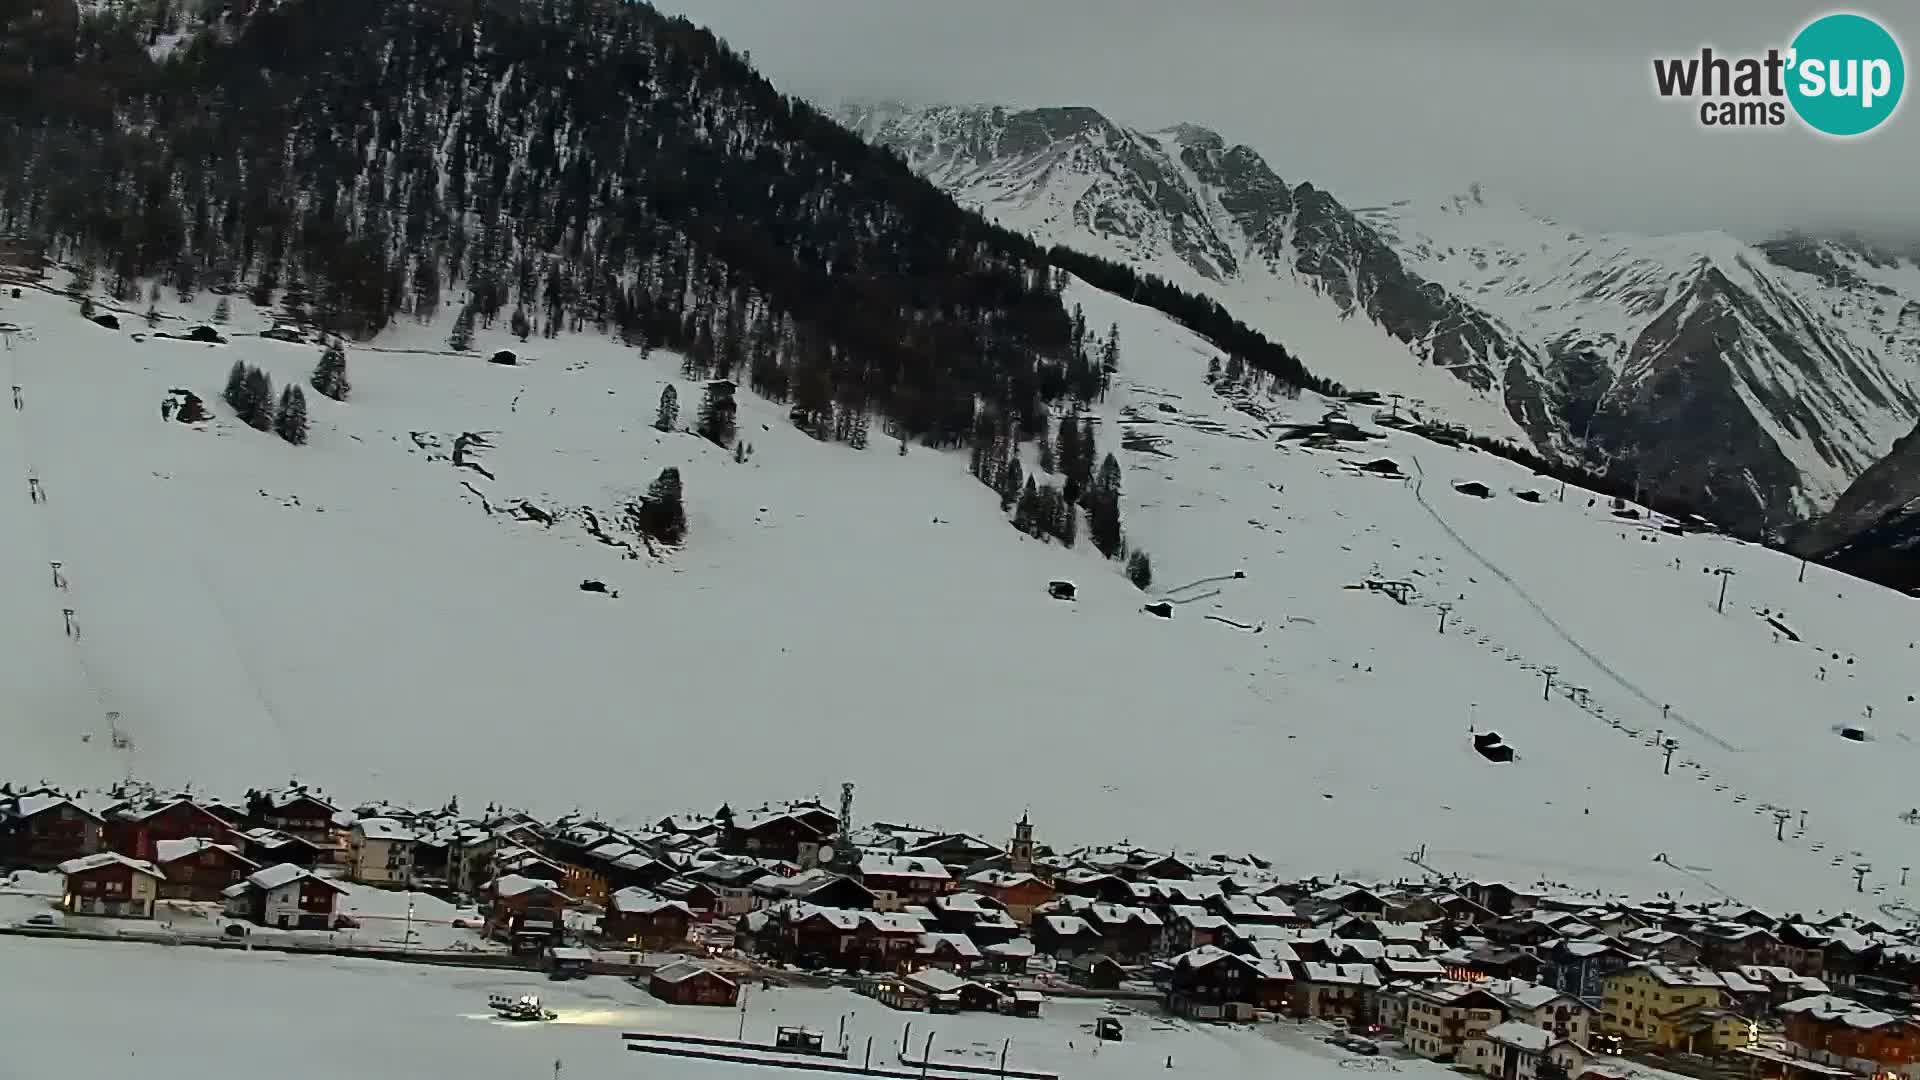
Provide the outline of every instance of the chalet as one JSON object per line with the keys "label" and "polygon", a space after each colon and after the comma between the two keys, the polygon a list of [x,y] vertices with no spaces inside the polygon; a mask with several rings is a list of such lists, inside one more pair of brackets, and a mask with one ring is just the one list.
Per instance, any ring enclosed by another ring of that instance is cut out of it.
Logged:
{"label": "chalet", "polygon": [[410,884],[414,877],[414,856],[419,837],[415,831],[388,817],[375,817],[355,820],[348,834],[347,844],[349,877],[356,882],[379,885]]}
{"label": "chalet", "polygon": [[914,960],[920,965],[964,974],[980,964],[984,955],[981,949],[974,941],[963,934],[934,932],[921,934],[919,947],[914,951]]}
{"label": "chalet", "polygon": [[734,981],[702,965],[689,961],[682,961],[655,970],[649,978],[649,991],[656,999],[672,1004],[732,1007],[738,1000],[738,987]]}
{"label": "chalet", "polygon": [[1912,1066],[1920,1062],[1920,1027],[1912,1018],[1873,1010],[1850,1000],[1824,993],[1794,1000],[1781,1006],[1789,1052],[1802,1059],[1865,1076],[1877,1076],[1888,1073],[1912,1073]]}
{"label": "chalet", "polygon": [[861,882],[875,897],[877,911],[895,911],[910,904],[923,904],[952,888],[952,877],[937,858],[867,854],[860,859],[859,872]]}
{"label": "chalet", "polygon": [[152,918],[164,874],[150,863],[107,851],[62,862],[58,868],[65,878],[61,908],[71,914],[147,919]]}
{"label": "chalet", "polygon": [[915,857],[935,859],[946,866],[964,868],[973,866],[983,860],[1005,854],[998,846],[975,836],[962,833],[950,833],[928,838],[917,843],[906,845],[899,854]]}
{"label": "chalet", "polygon": [[1560,1070],[1561,1075],[1571,1076],[1578,1073],[1589,1056],[1577,1042],[1519,1020],[1510,1020],[1494,1026],[1466,1041],[1459,1052],[1457,1064],[1502,1080],[1535,1080],[1540,1076],[1542,1062],[1549,1062]]}
{"label": "chalet", "polygon": [[1068,968],[1068,979],[1075,985],[1090,989],[1107,990],[1117,989],[1126,977],[1125,969],[1110,957],[1100,953],[1090,953],[1074,959]]}
{"label": "chalet", "polygon": [[1366,963],[1325,963],[1307,962],[1299,965],[1300,979],[1292,988],[1291,1002],[1295,1011],[1302,1015],[1325,1020],[1344,1019],[1355,1029],[1370,1024],[1376,1016],[1376,1000],[1382,982],[1376,967]]}
{"label": "chalet", "polygon": [[690,929],[697,917],[688,905],[639,888],[627,888],[614,893],[609,899],[607,909],[601,920],[601,934],[609,941],[649,950],[662,951],[685,945]]}
{"label": "chalet", "polygon": [[1738,922],[1716,922],[1700,926],[1694,936],[1699,949],[1699,963],[1717,969],[1769,964],[1779,956],[1779,941],[1769,929]]}
{"label": "chalet", "polygon": [[1077,868],[1055,878],[1054,886],[1058,894],[1082,897],[1109,903],[1130,904],[1137,898],[1132,886],[1129,882],[1115,875],[1086,868]]}
{"label": "chalet", "polygon": [[1680,933],[1650,927],[1620,935],[1617,939],[1625,950],[1641,960],[1679,966],[1691,966],[1697,964],[1701,956],[1700,946]]}
{"label": "chalet", "polygon": [[1729,972],[1721,972],[1723,979],[1729,974],[1738,974],[1747,982],[1764,988],[1766,994],[1765,1011],[1770,1012],[1789,1001],[1828,993],[1830,988],[1823,980],[1798,974],[1791,969],[1783,966],[1746,965]]}
{"label": "chalet", "polygon": [[706,882],[682,876],[661,881],[651,890],[662,896],[683,903],[695,913],[696,917],[705,920],[715,915],[720,905],[720,894],[716,888]]}
{"label": "chalet", "polygon": [[1514,887],[1502,882],[1476,882],[1467,883],[1459,891],[1468,899],[1499,916],[1522,914],[1538,906],[1539,894]]}
{"label": "chalet", "polygon": [[206,838],[191,838],[180,840],[160,840],[155,843],[155,864],[165,876],[159,890],[161,898],[206,902],[221,902],[226,889],[262,868],[260,863],[248,858],[235,845],[218,843]]}
{"label": "chalet", "polygon": [[333,882],[318,876],[308,869],[291,864],[279,864],[257,871],[223,891],[226,915],[261,925],[286,929],[329,929],[334,923],[337,899],[346,890]]}
{"label": "chalet", "polygon": [[983,964],[986,969],[996,972],[1010,974],[1024,974],[1029,963],[1036,954],[1036,949],[1032,941],[1026,938],[1018,938],[1001,944],[985,946],[983,950]]}
{"label": "chalet", "polygon": [[1456,949],[1440,956],[1451,978],[1464,981],[1518,978],[1536,982],[1540,964],[1535,954],[1518,950],[1497,948],[1483,945],[1472,949]]}
{"label": "chalet", "polygon": [[1277,897],[1238,894],[1232,895],[1222,894],[1207,904],[1208,909],[1239,926],[1303,926],[1308,924],[1308,920],[1296,912],[1291,904]]}
{"label": "chalet", "polygon": [[1250,1020],[1254,1010],[1280,1011],[1286,1006],[1291,980],[1286,972],[1272,963],[1208,947],[1188,952],[1170,961],[1165,1006],[1173,1014],[1199,1020]]}
{"label": "chalet", "polygon": [[481,888],[485,915],[483,931],[490,939],[508,942],[516,955],[536,956],[564,938],[564,913],[576,903],[554,883],[509,873],[488,883]]}
{"label": "chalet", "polygon": [[719,846],[724,853],[782,860],[809,866],[817,864],[819,852],[837,828],[837,818],[817,808],[807,808],[803,810],[784,809],[742,813],[723,818]]}
{"label": "chalet", "polygon": [[1883,946],[1871,938],[1864,926],[1827,928],[1829,940],[1824,952],[1821,979],[1838,986],[1853,986],[1859,976],[1874,973],[1880,962],[1884,951]]}
{"label": "chalet", "polygon": [[752,888],[756,894],[773,903],[789,900],[797,900],[813,906],[863,910],[877,910],[877,897],[857,880],[820,869],[815,869],[789,877],[767,877],[755,882]]}
{"label": "chalet", "polygon": [[1033,874],[1003,870],[988,870],[967,877],[964,884],[996,900],[1015,922],[1024,926],[1031,922],[1034,910],[1052,901],[1055,897],[1055,889]]}
{"label": "chalet", "polygon": [[[759,906],[760,898],[752,886],[771,875],[770,871],[754,860],[742,858],[729,858],[689,871],[686,875],[690,880],[699,881],[714,889],[717,895],[715,914],[729,917],[743,914]],[[615,864],[622,872],[644,878],[658,872],[654,869],[671,870],[655,860],[649,860],[646,865],[625,865],[627,858]],[[651,887],[656,881],[636,880],[625,884]]]}
{"label": "chalet", "polygon": [[1102,950],[1124,963],[1139,962],[1153,955],[1160,945],[1165,923],[1157,914],[1146,908],[1095,903],[1070,905],[1068,909],[1091,925],[1100,936]]}
{"label": "chalet", "polygon": [[219,843],[239,846],[243,841],[241,834],[220,817],[189,799],[183,797],[123,804],[110,809],[105,816],[106,843],[109,848],[136,859],[153,860],[158,841],[208,838]]}
{"label": "chalet", "polygon": [[1561,941],[1540,952],[1536,981],[1574,996],[1590,1005],[1598,1005],[1603,997],[1605,978],[1624,969],[1632,960],[1632,956],[1602,941]]}
{"label": "chalet", "polygon": [[1825,974],[1827,947],[1832,939],[1825,931],[1803,923],[1785,923],[1776,931],[1779,944],[1779,962],[1801,975],[1822,978]]}
{"label": "chalet", "polygon": [[64,862],[98,853],[104,849],[104,821],[100,816],[64,796],[45,792],[0,799],[0,868],[51,869]]}
{"label": "chalet", "polygon": [[1598,1011],[1574,996],[1552,987],[1520,980],[1495,980],[1482,986],[1503,1003],[1507,1017],[1546,1031],[1556,1037],[1583,1046],[1591,1043]]}
{"label": "chalet", "polygon": [[1454,1057],[1466,1041],[1505,1021],[1506,1005],[1477,983],[1444,982],[1408,990],[1405,1043],[1415,1054],[1434,1060],[1446,1060]]}
{"label": "chalet", "polygon": [[860,983],[859,992],[896,1009],[942,1013],[956,1013],[967,1010],[987,1011],[999,1009],[1003,1001],[1002,994],[984,985],[940,969],[929,969],[905,974],[883,974],[871,976]]}
{"label": "chalet", "polygon": [[1198,906],[1175,905],[1170,910],[1163,929],[1161,950],[1170,954],[1185,953],[1204,946],[1227,947],[1236,936],[1235,929],[1227,919]]}
{"label": "chalet", "polygon": [[250,792],[248,798],[248,816],[254,825],[292,834],[308,841],[323,851],[332,851],[336,846],[336,830],[333,819],[339,810],[302,785],[273,792]]}
{"label": "chalet", "polygon": [[942,931],[962,934],[982,947],[1006,942],[1020,936],[1020,928],[996,900],[983,894],[962,892],[935,897],[929,906],[932,917]]}
{"label": "chalet", "polygon": [[1313,893],[1310,898],[1321,907],[1368,919],[1380,918],[1387,912],[1387,903],[1376,891],[1352,884],[1338,884]]}
{"label": "chalet", "polygon": [[269,866],[287,863],[304,867],[313,867],[321,861],[323,854],[321,849],[305,839],[275,830],[262,827],[248,830],[241,834],[242,848],[247,858],[263,866]]}
{"label": "chalet", "polygon": [[903,914],[816,907],[805,903],[790,902],[768,911],[766,925],[756,933],[757,951],[807,969],[829,967],[855,971],[903,971],[912,966],[926,929],[916,920]]}

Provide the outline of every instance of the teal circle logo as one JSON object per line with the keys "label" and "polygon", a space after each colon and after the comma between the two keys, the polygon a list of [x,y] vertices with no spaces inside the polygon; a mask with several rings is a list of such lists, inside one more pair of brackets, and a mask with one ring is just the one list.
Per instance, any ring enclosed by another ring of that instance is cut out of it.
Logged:
{"label": "teal circle logo", "polygon": [[1787,94],[1793,108],[1805,124],[1828,136],[1849,137],[1868,133],[1887,121],[1897,109],[1904,87],[1904,59],[1899,45],[1890,32],[1874,20],[1858,14],[1838,13],[1820,17],[1802,28],[1791,43],[1792,57]]}

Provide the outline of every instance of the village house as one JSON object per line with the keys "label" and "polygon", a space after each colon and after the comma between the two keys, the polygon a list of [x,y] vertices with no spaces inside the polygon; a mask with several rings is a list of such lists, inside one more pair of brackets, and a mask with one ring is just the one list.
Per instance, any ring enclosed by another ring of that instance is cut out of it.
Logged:
{"label": "village house", "polygon": [[738,1001],[738,988],[735,982],[702,965],[689,961],[681,961],[655,970],[649,978],[649,991],[655,998],[671,1004],[732,1007]]}
{"label": "village house", "polygon": [[984,970],[1006,974],[1024,974],[1037,951],[1032,941],[1027,938],[1017,938],[1011,941],[982,947]]}
{"label": "village house", "polygon": [[1506,1020],[1504,1003],[1476,983],[1443,982],[1408,989],[1405,1043],[1413,1053],[1434,1060],[1445,1060],[1456,1054],[1467,1040]]}
{"label": "village house", "polygon": [[60,863],[58,870],[65,876],[61,909],[70,914],[147,919],[152,918],[164,874],[150,863],[109,851],[97,853]]}
{"label": "village house", "polygon": [[1348,883],[1340,883],[1311,894],[1310,898],[1322,912],[1337,912],[1370,920],[1383,917],[1387,911],[1388,903],[1374,890]]}
{"label": "village house", "polygon": [[1057,900],[1063,901],[1069,897],[1079,897],[1094,901],[1118,904],[1132,904],[1138,897],[1131,883],[1111,873],[1079,866],[1055,877],[1053,884]]}
{"label": "village house", "polygon": [[284,929],[329,929],[334,925],[337,899],[345,889],[305,868],[290,864],[279,864],[256,871],[224,891],[225,911],[230,917],[247,920],[259,925]]}
{"label": "village house", "polygon": [[288,863],[309,868],[319,864],[323,856],[322,850],[307,840],[277,830],[261,827],[248,830],[241,834],[242,850],[248,858],[262,866],[269,866]]}
{"label": "village house", "polygon": [[765,922],[754,935],[757,952],[806,969],[835,968],[852,971],[902,972],[911,968],[925,930],[921,922],[903,914],[816,907],[802,903],[789,903],[763,913],[755,912],[748,919],[765,914]]}
{"label": "village house", "polygon": [[837,817],[823,810],[809,807],[797,809],[779,809],[723,815],[720,819],[721,829],[718,847],[727,854],[784,860],[809,868],[819,863],[819,852],[838,828]]}
{"label": "village house", "polygon": [[488,883],[481,888],[485,917],[482,930],[488,938],[509,943],[515,954],[537,956],[553,945],[561,943],[564,936],[564,914],[576,901],[560,889],[556,883],[509,873]]}
{"label": "village house", "polygon": [[1549,986],[1517,980],[1484,983],[1484,988],[1503,1003],[1508,1018],[1546,1031],[1558,1039],[1568,1040],[1580,1046],[1590,1045],[1598,1010],[1572,995]]}
{"label": "village house", "polygon": [[788,877],[765,877],[754,883],[753,892],[771,903],[796,900],[812,906],[858,910],[877,910],[877,899],[871,891],[854,879],[817,868]]}
{"label": "village house", "polygon": [[1100,937],[1102,950],[1123,963],[1139,963],[1153,956],[1160,945],[1165,922],[1156,914],[1147,908],[1097,903],[1075,903],[1069,899],[1064,901],[1066,908],[1087,922]]}
{"label": "village house", "polygon": [[1252,1020],[1255,1009],[1277,1013],[1285,1009],[1292,980],[1289,973],[1270,963],[1212,947],[1205,947],[1185,953],[1170,962],[1165,1007],[1173,1014],[1197,1020]]}
{"label": "village house", "polygon": [[133,858],[150,861],[154,859],[159,841],[203,838],[238,847],[244,843],[244,837],[221,817],[185,797],[123,803],[110,809],[105,813],[105,835],[108,848]]}
{"label": "village house", "polygon": [[934,898],[930,906],[930,911],[939,928],[944,931],[964,934],[976,944],[985,947],[1013,940],[1020,935],[1020,927],[992,896],[962,891]]}
{"label": "village house", "polygon": [[226,889],[262,868],[261,864],[247,857],[235,846],[200,837],[178,840],[161,840],[156,842],[154,863],[164,876],[159,892],[160,898],[204,902],[221,902]]}
{"label": "village house", "polygon": [[104,819],[65,796],[42,792],[11,797],[0,797],[0,868],[49,870],[64,862],[98,853],[104,849]]}
{"label": "village house", "polygon": [[[715,914],[721,917],[736,917],[760,906],[761,898],[753,886],[773,873],[753,859],[728,858],[691,870],[685,875],[688,879],[706,884],[714,890],[717,896]],[[618,861],[614,868],[619,874],[636,876],[639,880],[626,880],[623,885],[649,887],[657,882],[645,879],[655,873],[664,872],[671,876],[670,869],[656,860],[638,861],[637,856],[628,856]]]}
{"label": "village house", "polygon": [[1284,927],[1308,925],[1308,920],[1296,912],[1292,905],[1279,897],[1223,893],[1207,903],[1207,908],[1237,926],[1271,926]]}
{"label": "village house", "polygon": [[1700,964],[1718,970],[1750,965],[1767,965],[1779,957],[1779,941],[1770,930],[1735,921],[1723,921],[1700,926],[1693,936],[1700,949]]}
{"label": "village house", "polygon": [[[1761,1013],[1771,1012],[1788,1001],[1830,993],[1830,987],[1821,979],[1801,975],[1788,967],[1773,965],[1745,965],[1734,970],[1748,982],[1763,987],[1766,995]],[[1723,978],[1729,973],[1722,972]]]}
{"label": "village house", "polygon": [[1299,980],[1292,986],[1292,999],[1299,1014],[1323,1020],[1344,1019],[1354,1030],[1370,1025],[1377,1016],[1376,999],[1382,985],[1377,967],[1369,963],[1332,963],[1304,962],[1299,965]]}
{"label": "village house", "polygon": [[1779,944],[1778,962],[1805,976],[1824,978],[1828,945],[1831,939],[1826,932],[1803,923],[1789,923],[1781,926],[1776,933]]}
{"label": "village house", "polygon": [[1224,917],[1213,913],[1202,907],[1190,905],[1175,905],[1170,910],[1162,931],[1161,951],[1170,954],[1184,953],[1208,945],[1226,947],[1237,938],[1236,928]]}
{"label": "village house", "polygon": [[626,888],[614,893],[609,899],[606,911],[601,920],[601,934],[607,941],[647,950],[664,951],[684,945],[696,917],[692,909],[682,902],[670,899],[640,888]]}
{"label": "village house", "polygon": [[944,970],[928,969],[903,974],[887,973],[870,976],[861,982],[857,991],[895,1009],[941,1013],[997,1010],[1004,999],[1000,993],[985,985]]}
{"label": "village house", "polygon": [[323,852],[330,852],[340,846],[334,821],[338,809],[302,785],[273,792],[249,792],[247,802],[248,817],[255,826],[269,828],[305,839]]}
{"label": "village house", "polygon": [[348,834],[347,848],[349,878],[355,882],[374,885],[409,885],[414,877],[414,854],[419,834],[391,818],[377,817],[355,820]]}
{"label": "village house", "polygon": [[992,898],[1001,905],[1016,923],[1023,926],[1030,924],[1035,909],[1050,903],[1056,896],[1055,889],[1032,873],[1007,870],[986,870],[965,878],[966,885]]}
{"label": "village house", "polygon": [[875,896],[877,911],[897,911],[912,904],[924,904],[952,888],[952,878],[944,865],[935,858],[876,854],[864,854],[859,861],[860,882]]}
{"label": "village house", "polygon": [[1463,886],[1459,891],[1463,896],[1498,916],[1520,915],[1533,910],[1539,905],[1540,894],[1496,881],[1476,881]]}
{"label": "village house", "polygon": [[1720,1037],[1737,1029],[1743,1045],[1746,1023],[1734,1013],[1702,1016],[1702,1012],[1717,1014],[1726,1006],[1724,981],[1713,971],[1696,967],[1676,967],[1652,963],[1637,963],[1607,978],[1602,1005],[1601,1030],[1666,1048],[1706,1053]]}
{"label": "village house", "polygon": [[963,934],[930,932],[921,935],[919,944],[914,953],[914,960],[919,965],[964,974],[970,971],[983,960],[984,953],[975,942]]}
{"label": "village house", "polygon": [[1091,953],[1076,958],[1070,963],[1067,974],[1068,980],[1075,985],[1089,989],[1108,990],[1117,989],[1126,978],[1126,970],[1111,958],[1101,953]]}
{"label": "village house", "polygon": [[1503,1080],[1537,1080],[1542,1061],[1549,1061],[1568,1076],[1577,1075],[1590,1054],[1573,1041],[1522,1021],[1509,1020],[1467,1040],[1458,1056],[1460,1062],[1485,1075]]}
{"label": "village house", "polygon": [[1791,1054],[1808,1061],[1865,1076],[1899,1073],[1911,1075],[1915,1064],[1920,1062],[1920,1026],[1910,1017],[1892,1015],[1828,993],[1792,1000],[1778,1008],[1785,1020],[1785,1033]]}
{"label": "village house", "polygon": [[1641,960],[1676,966],[1692,966],[1698,964],[1702,950],[1694,941],[1674,931],[1650,927],[1625,933],[1617,938],[1624,950]]}
{"label": "village house", "polygon": [[1630,955],[1602,941],[1559,941],[1540,953],[1536,980],[1540,983],[1569,994],[1590,1005],[1598,1005],[1603,998],[1605,979],[1623,969],[1633,960]]}

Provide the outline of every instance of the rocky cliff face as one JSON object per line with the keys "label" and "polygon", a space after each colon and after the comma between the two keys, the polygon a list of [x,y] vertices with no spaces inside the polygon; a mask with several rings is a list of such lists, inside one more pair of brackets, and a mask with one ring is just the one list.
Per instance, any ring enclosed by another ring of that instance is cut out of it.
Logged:
{"label": "rocky cliff face", "polygon": [[1841,496],[1831,511],[1813,523],[1793,544],[1796,551],[1832,566],[1906,590],[1920,592],[1920,426],[1897,442],[1892,451],[1868,470]]}
{"label": "rocky cliff face", "polygon": [[1350,208],[1313,183],[1285,181],[1256,151],[1192,124],[1153,133],[1124,128],[1093,110],[865,105],[845,108],[842,119],[969,205],[1042,240],[1094,251],[1213,295],[1245,321],[1290,346],[1315,372],[1353,386],[1406,394],[1415,408],[1692,502],[1734,530],[1775,535],[1822,512],[1920,416],[1920,271],[1911,252],[1846,238],[1787,236],[1755,247],[1718,233],[1655,237],[1573,231],[1483,191],[1374,207]]}

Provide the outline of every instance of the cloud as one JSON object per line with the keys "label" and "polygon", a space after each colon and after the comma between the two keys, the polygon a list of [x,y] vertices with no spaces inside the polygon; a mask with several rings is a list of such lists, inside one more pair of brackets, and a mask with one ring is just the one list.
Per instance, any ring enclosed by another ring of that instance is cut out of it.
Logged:
{"label": "cloud", "polygon": [[[913,101],[1094,106],[1120,122],[1151,128],[1192,120],[1254,147],[1290,182],[1310,180],[1354,204],[1453,191],[1476,179],[1568,223],[1647,230],[1724,229],[1748,235],[1796,225],[1920,233],[1920,203],[1911,194],[1920,171],[1920,107],[1908,101],[1891,125],[1855,143],[1825,140],[1796,128],[1711,131],[1700,128],[1694,106],[1653,95],[1650,60],[1700,49],[1756,51],[1784,42],[1821,9],[1781,0],[1611,0],[1601,3],[1452,0],[1445,4],[1384,0],[1198,0],[1178,5],[1152,0],[670,0],[666,6],[716,30],[786,90],[812,98],[881,97]],[[1883,19],[1905,42],[1912,69],[1920,30]]]}

